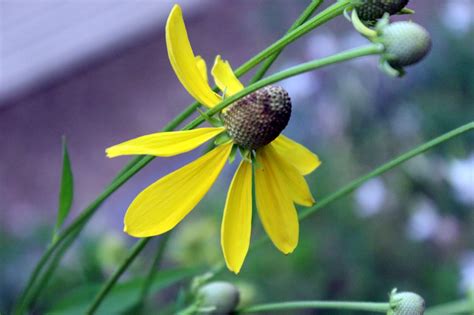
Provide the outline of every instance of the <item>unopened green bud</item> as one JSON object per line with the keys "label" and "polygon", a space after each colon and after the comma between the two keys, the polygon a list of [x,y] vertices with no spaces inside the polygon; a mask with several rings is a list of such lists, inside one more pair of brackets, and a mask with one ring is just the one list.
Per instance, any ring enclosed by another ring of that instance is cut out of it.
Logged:
{"label": "unopened green bud", "polygon": [[388,315],[423,315],[425,310],[425,303],[423,298],[416,293],[408,292],[403,292],[397,293],[395,289],[390,296],[390,302],[391,308],[387,314]]}
{"label": "unopened green bud", "polygon": [[201,287],[198,291],[198,297],[200,300],[199,308],[205,310],[206,310],[206,314],[228,314],[235,310],[239,302],[240,295],[238,290],[235,285],[227,282],[219,281],[215,281],[207,284]]}
{"label": "unopened green bud", "polygon": [[385,47],[384,59],[394,68],[400,68],[417,63],[427,55],[431,48],[431,37],[427,30],[417,24],[412,22],[402,21],[384,25],[379,31],[380,35],[379,38],[381,42]]}
{"label": "unopened green bud", "polygon": [[354,5],[359,17],[363,21],[373,21],[378,19],[382,17],[385,13],[389,13],[391,15],[398,13],[408,4],[409,0],[360,0],[358,4]]}
{"label": "unopened green bud", "polygon": [[222,113],[223,121],[228,133],[233,139],[235,143],[245,149],[253,150],[263,146],[274,140],[282,131],[286,127],[291,115],[291,100],[286,90],[278,86],[267,86],[248,95],[229,106],[227,110]]}

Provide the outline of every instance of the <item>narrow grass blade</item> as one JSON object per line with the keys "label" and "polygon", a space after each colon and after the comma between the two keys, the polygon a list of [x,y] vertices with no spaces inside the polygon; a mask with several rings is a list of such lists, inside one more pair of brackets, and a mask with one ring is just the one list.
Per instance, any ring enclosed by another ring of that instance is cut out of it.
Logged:
{"label": "narrow grass blade", "polygon": [[72,169],[69,154],[68,152],[66,139],[67,138],[63,137],[62,142],[62,161],[63,159],[59,198],[59,203],[58,208],[57,219],[54,231],[53,242],[56,240],[58,232],[68,215],[71,209],[72,204],[73,200],[74,188],[74,183]]}

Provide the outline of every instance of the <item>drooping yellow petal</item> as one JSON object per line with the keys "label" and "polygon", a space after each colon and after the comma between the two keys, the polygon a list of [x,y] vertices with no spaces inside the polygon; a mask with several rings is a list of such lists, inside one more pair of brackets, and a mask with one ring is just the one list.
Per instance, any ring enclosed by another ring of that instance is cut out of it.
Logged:
{"label": "drooping yellow petal", "polygon": [[275,166],[279,173],[283,179],[282,184],[282,189],[288,191],[293,201],[298,204],[308,207],[314,205],[315,201],[312,195],[305,179],[295,167],[289,163],[281,156],[275,150],[272,146],[266,147],[266,151],[272,162]]}
{"label": "drooping yellow petal", "polygon": [[108,148],[106,150],[107,156],[110,158],[123,155],[150,155],[166,157],[175,155],[190,151],[207,141],[221,133],[226,129],[222,127],[216,128],[202,128],[185,131],[163,132],[142,136],[122,143]]}
{"label": "drooping yellow petal", "polygon": [[216,84],[220,90],[226,93],[226,96],[230,96],[237,93],[245,87],[242,84],[235,75],[228,61],[224,60],[223,61],[219,55],[217,55],[211,73],[214,78]]}
{"label": "drooping yellow petal", "polygon": [[195,61],[198,69],[204,79],[207,84],[208,82],[207,66],[205,60],[200,56],[196,56]]}
{"label": "drooping yellow petal", "polygon": [[279,170],[277,165],[271,155],[268,151],[268,147],[263,147],[257,151],[257,161],[259,165],[255,171],[256,199],[259,216],[266,232],[276,247],[285,254],[291,253],[297,245],[299,234],[299,224],[296,210],[289,192],[284,189],[284,184],[285,178]]}
{"label": "drooping yellow petal", "polygon": [[242,161],[233,179],[228,192],[221,228],[221,244],[225,259],[228,269],[237,274],[240,270],[242,266],[249,248],[251,233],[252,209],[252,165],[246,161]]}
{"label": "drooping yellow petal", "polygon": [[181,8],[175,4],[168,18],[166,26],[166,41],[169,59],[172,66],[179,80],[189,93],[197,100],[204,105],[209,107],[213,107],[221,101],[221,97],[211,89],[208,83],[204,78],[197,64],[196,59],[189,41],[186,28],[183,20]]}
{"label": "drooping yellow petal", "polygon": [[312,152],[302,145],[294,141],[283,135],[279,135],[272,143],[271,141],[271,146],[289,163],[295,167],[302,175],[306,175],[314,171],[321,163],[317,155]]}
{"label": "drooping yellow petal", "polygon": [[193,209],[209,190],[219,175],[229,156],[232,148],[232,143],[227,143],[218,147],[194,161],[162,178],[145,189],[137,196],[128,209],[124,219],[124,231],[132,236],[139,237],[148,237],[161,234],[170,230],[174,227]]}

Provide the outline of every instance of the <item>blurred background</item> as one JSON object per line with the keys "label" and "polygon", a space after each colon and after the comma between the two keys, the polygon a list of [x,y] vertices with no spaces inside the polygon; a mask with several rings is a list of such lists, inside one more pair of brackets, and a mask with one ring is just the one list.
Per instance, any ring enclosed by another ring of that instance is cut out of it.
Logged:
{"label": "blurred background", "polygon": [[[193,49],[210,63],[217,53],[228,59],[235,68],[282,36],[309,1],[270,0],[142,1],[122,0],[24,1],[1,0],[0,5],[0,305],[0,313],[8,313],[27,278],[50,239],[56,216],[61,165],[61,136],[66,135],[75,179],[75,192],[72,218],[78,215],[114,177],[130,158],[106,159],[104,148],[137,136],[158,131],[193,100],[178,82],[169,64],[164,39],[164,22],[174,2],[182,5]],[[430,306],[459,299],[474,289],[474,136],[472,132],[449,142],[364,185],[351,195],[326,207],[301,224],[300,246],[287,258],[267,243],[250,253],[238,278],[226,271],[219,278],[231,280],[241,288],[244,303],[307,299],[345,299],[367,301],[385,301],[391,288],[419,292]],[[453,128],[474,120],[474,0],[410,1],[417,14],[395,19],[412,19],[426,27],[433,37],[432,53],[418,65],[409,68],[406,77],[393,79],[378,71],[376,57],[367,57],[282,81],[293,100],[293,115],[285,133],[319,154],[323,165],[307,178],[316,199],[320,199],[390,159]],[[125,210],[137,193],[160,177],[194,159],[202,150],[176,157],[156,159],[105,202],[65,258],[38,303],[36,313],[81,313],[81,304],[113,271],[135,241],[121,231]],[[219,242],[220,222],[227,189],[236,164],[225,170],[214,187],[196,209],[179,225],[165,256],[164,270],[200,266],[206,269],[222,261]],[[342,16],[287,47],[270,73],[367,43]],[[188,279],[153,296],[151,306],[155,312],[175,303],[179,289],[187,286]],[[122,280],[144,275],[158,244],[156,237]],[[253,230],[253,241],[264,234],[256,218]],[[303,314],[350,314],[335,312],[299,312]]]}

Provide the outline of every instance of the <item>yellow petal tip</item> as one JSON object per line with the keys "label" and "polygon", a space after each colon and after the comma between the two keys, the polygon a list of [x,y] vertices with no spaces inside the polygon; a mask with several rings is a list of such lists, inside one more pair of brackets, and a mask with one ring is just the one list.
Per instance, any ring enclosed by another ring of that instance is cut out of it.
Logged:
{"label": "yellow petal tip", "polygon": [[283,254],[285,255],[289,255],[293,253],[296,247],[296,246],[292,247],[291,247],[282,251]]}
{"label": "yellow petal tip", "polygon": [[214,62],[214,66],[216,66],[219,62],[223,62],[222,61],[221,55],[216,55]]}
{"label": "yellow petal tip", "polygon": [[112,150],[109,149],[111,148],[107,148],[105,151],[106,155],[106,157],[111,158],[115,157],[115,155],[113,155]]}
{"label": "yellow petal tip", "polygon": [[230,271],[236,275],[238,275],[240,272],[242,265],[238,266],[240,267],[232,266],[228,265],[230,264],[226,264],[229,271]]}
{"label": "yellow petal tip", "polygon": [[171,11],[170,16],[172,13],[173,15],[175,11],[181,11],[181,9],[180,5],[176,4],[174,4]]}

